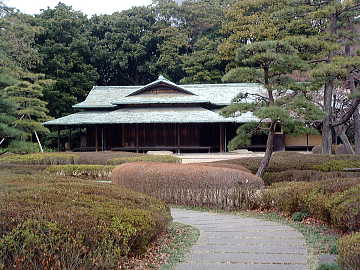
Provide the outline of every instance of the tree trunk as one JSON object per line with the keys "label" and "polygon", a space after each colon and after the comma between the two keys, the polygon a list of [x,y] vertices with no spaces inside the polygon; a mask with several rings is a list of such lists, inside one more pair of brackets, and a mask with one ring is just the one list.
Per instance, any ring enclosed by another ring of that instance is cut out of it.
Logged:
{"label": "tree trunk", "polygon": [[267,140],[266,149],[265,155],[261,162],[257,172],[256,175],[260,177],[262,177],[264,173],[270,162],[271,157],[273,153],[274,145],[274,139],[276,122],[274,121],[272,121],[269,130],[269,132]]}
{"label": "tree trunk", "polygon": [[[360,115],[358,106],[357,106],[353,113],[354,127],[355,153],[356,154],[360,154]],[[352,95],[354,95],[354,98],[357,98],[357,92],[355,84],[355,80],[350,68],[349,67],[347,78],[348,76],[348,81],[349,85]],[[353,49],[349,44],[345,46],[345,55],[348,57],[354,56]],[[351,30],[355,31],[352,27]]]}
{"label": "tree trunk", "polygon": [[332,102],[334,83],[331,79],[331,81],[329,81],[325,84],[324,95],[324,104],[325,116],[323,120],[322,133],[322,154],[331,154],[332,142],[331,120],[332,116]]}
{"label": "tree trunk", "polygon": [[349,140],[347,135],[346,134],[346,127],[342,125],[335,128],[335,129],[337,136],[339,136],[342,141],[343,144],[345,148],[347,154],[355,154],[354,150]]}
{"label": "tree trunk", "polygon": [[355,149],[355,154],[360,154],[360,116],[359,109],[356,109],[356,110],[353,115],[354,121],[354,131]]}

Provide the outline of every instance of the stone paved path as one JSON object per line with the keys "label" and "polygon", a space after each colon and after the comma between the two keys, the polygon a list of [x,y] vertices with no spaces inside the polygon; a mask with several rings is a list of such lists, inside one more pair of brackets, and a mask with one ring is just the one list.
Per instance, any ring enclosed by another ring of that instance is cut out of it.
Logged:
{"label": "stone paved path", "polygon": [[200,230],[200,236],[197,242],[193,247],[185,263],[180,264],[174,269],[179,270],[273,270],[303,270],[308,269],[307,262],[307,251],[303,235],[294,229],[284,225],[269,221],[252,218],[230,215],[195,211],[172,208],[172,215],[174,220],[186,224],[192,225]]}

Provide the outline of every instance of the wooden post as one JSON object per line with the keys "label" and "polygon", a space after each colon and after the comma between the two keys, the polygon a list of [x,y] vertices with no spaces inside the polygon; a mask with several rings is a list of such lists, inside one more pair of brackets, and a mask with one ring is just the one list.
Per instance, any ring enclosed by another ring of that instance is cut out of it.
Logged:
{"label": "wooden post", "polygon": [[227,133],[226,124],[224,127],[224,152],[227,152]]}
{"label": "wooden post", "polygon": [[125,133],[124,135],[124,124],[120,124],[122,125],[122,132],[121,136],[122,142],[122,147],[126,146],[124,144],[125,141],[124,138]]}
{"label": "wooden post", "polygon": [[71,152],[72,146],[71,148],[72,136],[72,129],[70,126],[69,133],[69,148]]}
{"label": "wooden post", "polygon": [[307,151],[309,151],[309,134],[305,134],[307,135]]}
{"label": "wooden post", "polygon": [[220,139],[220,143],[219,148],[220,152],[223,152],[224,151],[223,142],[223,125],[221,124],[219,125]]}
{"label": "wooden post", "polygon": [[57,134],[57,138],[58,148],[58,152],[60,152],[60,129],[58,126],[57,132],[58,130]]}
{"label": "wooden post", "polygon": [[137,122],[136,127],[136,145],[137,153],[139,153],[139,126]]}
{"label": "wooden post", "polygon": [[178,126],[176,127],[177,133],[177,147],[178,149],[177,151],[180,155],[180,125],[179,123],[175,124]]}
{"label": "wooden post", "polygon": [[102,153],[104,150],[104,128],[102,125],[101,129],[102,135],[101,133],[102,143]]}
{"label": "wooden post", "polygon": [[95,137],[95,143],[96,153],[98,150],[98,128],[96,124],[95,129],[95,134],[96,132]]}

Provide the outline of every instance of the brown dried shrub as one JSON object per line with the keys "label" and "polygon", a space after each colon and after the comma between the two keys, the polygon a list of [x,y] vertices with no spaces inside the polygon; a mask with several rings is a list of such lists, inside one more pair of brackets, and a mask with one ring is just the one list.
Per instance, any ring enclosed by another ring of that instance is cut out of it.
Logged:
{"label": "brown dried shrub", "polygon": [[205,162],[203,163],[199,163],[187,164],[190,165],[206,166],[220,168],[225,168],[234,169],[249,173],[253,173],[250,170],[243,166],[238,164],[224,163],[209,162]]}
{"label": "brown dried shrub", "polygon": [[154,163],[150,163],[140,162],[138,163],[130,163],[121,165],[114,169],[112,176],[112,182],[134,190],[140,192],[145,193],[173,204],[191,206],[207,207],[223,209],[245,209],[254,208],[257,203],[257,190],[263,187],[263,183],[262,179],[249,173],[233,169],[194,165]]}

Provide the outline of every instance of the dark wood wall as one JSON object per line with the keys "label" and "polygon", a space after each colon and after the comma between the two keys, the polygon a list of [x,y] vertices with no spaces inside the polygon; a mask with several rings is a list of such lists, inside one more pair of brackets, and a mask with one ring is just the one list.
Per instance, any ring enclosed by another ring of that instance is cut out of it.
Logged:
{"label": "dark wood wall", "polygon": [[182,124],[177,124],[129,124],[109,125],[89,126],[87,129],[87,147],[98,147],[99,150],[111,150],[112,148],[127,147],[142,147],[173,146],[197,146],[212,147],[213,151],[224,151],[225,144],[224,129],[221,131],[224,127],[219,124],[196,124],[192,123]]}

